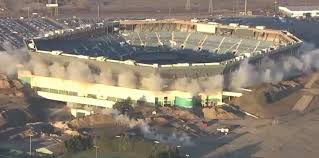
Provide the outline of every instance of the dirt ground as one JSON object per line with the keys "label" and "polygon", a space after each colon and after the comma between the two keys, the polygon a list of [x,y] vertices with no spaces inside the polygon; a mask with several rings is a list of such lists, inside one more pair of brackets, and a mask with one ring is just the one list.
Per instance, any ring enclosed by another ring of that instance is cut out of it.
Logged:
{"label": "dirt ground", "polygon": [[[194,140],[195,145],[190,147],[185,147],[182,149],[184,153],[189,153],[192,157],[215,158],[237,158],[260,157],[267,157],[280,158],[284,157],[295,158],[303,157],[314,158],[318,157],[319,152],[315,149],[319,148],[319,144],[316,140],[316,135],[319,131],[319,127],[317,123],[319,118],[318,103],[303,113],[292,112],[277,118],[278,119],[277,124],[275,120],[252,119],[248,118],[243,120],[229,120],[221,121],[219,123],[240,125],[241,127],[235,130],[230,134],[219,138],[209,137]],[[196,144],[200,144],[200,146],[196,146]]]}
{"label": "dirt ground", "polygon": [[[227,126],[233,125],[238,126],[227,135],[219,137],[211,136],[197,138],[193,140],[194,144],[195,145],[182,147],[181,151],[185,154],[189,154],[193,157],[204,158],[237,158],[260,157],[267,157],[280,158],[284,157],[295,158],[303,157],[314,158],[318,157],[319,151],[315,149],[319,148],[319,144],[316,140],[316,135],[319,131],[319,126],[316,124],[319,119],[319,96],[315,94],[314,98],[305,111],[301,112],[292,111],[291,109],[303,94],[303,90],[300,90],[279,101],[272,104],[267,104],[263,101],[258,99],[262,98],[259,94],[263,91],[258,91],[258,88],[265,87],[265,85],[260,85],[253,90],[253,94],[246,95],[244,99],[239,100],[248,104],[241,105],[243,109],[257,112],[261,112],[273,117],[265,119],[262,118],[256,119],[249,117],[244,118],[246,119],[226,120],[219,120],[217,124]],[[312,85],[312,89],[316,89],[319,88],[319,82],[317,81]],[[301,78],[307,81],[311,75],[307,76]],[[216,129],[216,125],[212,125],[207,128]]]}

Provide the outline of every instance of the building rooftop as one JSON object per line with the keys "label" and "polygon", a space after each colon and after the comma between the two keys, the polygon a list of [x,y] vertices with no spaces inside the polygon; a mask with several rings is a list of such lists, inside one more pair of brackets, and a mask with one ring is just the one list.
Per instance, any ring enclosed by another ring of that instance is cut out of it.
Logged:
{"label": "building rooftop", "polygon": [[287,9],[291,11],[319,11],[319,6],[286,6]]}

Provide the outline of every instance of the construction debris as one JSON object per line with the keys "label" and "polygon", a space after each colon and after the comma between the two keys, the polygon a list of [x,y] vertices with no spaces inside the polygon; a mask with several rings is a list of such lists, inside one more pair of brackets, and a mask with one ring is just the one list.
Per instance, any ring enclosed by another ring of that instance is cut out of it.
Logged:
{"label": "construction debris", "polygon": [[268,102],[274,102],[279,100],[302,88],[302,84],[299,83],[295,81],[291,80],[292,81],[284,81],[280,82],[277,84],[272,84],[272,85],[266,93],[265,91],[265,95],[267,98]]}
{"label": "construction debris", "polygon": [[162,113],[172,116],[173,116],[182,120],[193,121],[199,120],[200,118],[193,113],[187,110],[178,108],[165,107],[161,107],[160,109]]}
{"label": "construction debris", "polygon": [[234,114],[230,112],[225,111],[223,108],[219,107],[206,107],[202,109],[203,115],[204,113],[204,117],[206,120],[223,119],[239,119],[237,118],[239,117]]}
{"label": "construction debris", "polygon": [[0,89],[7,89],[11,88],[11,86],[8,80],[3,79],[1,80],[0,81]]}
{"label": "construction debris", "polygon": [[2,94],[9,96],[13,96],[24,97],[24,93],[22,92],[23,86],[23,85],[19,80],[13,79],[12,80],[7,77],[6,75],[2,74],[0,74],[0,90]]}

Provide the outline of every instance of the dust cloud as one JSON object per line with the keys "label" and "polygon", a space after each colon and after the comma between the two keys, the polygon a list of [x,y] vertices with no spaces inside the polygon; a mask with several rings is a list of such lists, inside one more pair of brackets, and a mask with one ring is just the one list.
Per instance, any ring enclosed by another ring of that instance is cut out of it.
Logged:
{"label": "dust cloud", "polygon": [[138,84],[137,78],[135,74],[129,71],[126,72],[122,73],[121,72],[118,76],[118,85],[121,86],[131,88],[136,88],[138,87],[137,83]]}
{"label": "dust cloud", "polygon": [[123,115],[121,114],[116,110],[109,110],[109,109],[105,111],[105,114],[112,114],[116,124],[129,127],[131,129],[138,128],[143,136],[148,139],[157,140],[164,143],[168,143],[177,145],[181,145],[185,146],[195,144],[191,141],[191,137],[189,136],[185,133],[180,133],[172,132],[169,134],[165,134],[160,132],[155,128],[150,126],[149,122],[143,119],[130,119],[127,115]]}
{"label": "dust cloud", "polygon": [[155,75],[150,75],[150,76],[146,78],[142,78],[141,82],[142,86],[142,88],[144,88],[150,90],[156,91],[160,91],[162,90],[164,86],[164,82],[162,78],[157,74],[153,74]]}
{"label": "dust cloud", "polygon": [[0,72],[5,74],[9,76],[12,76],[16,74],[17,70],[17,64],[22,63],[27,60],[27,49],[25,48],[17,49],[13,48],[11,44],[8,42],[4,42],[3,44],[2,42],[2,47],[7,51],[0,51]]}
{"label": "dust cloud", "polygon": [[219,91],[223,88],[224,81],[224,77],[221,75],[214,75],[216,76],[206,77],[202,77],[194,79],[186,78],[182,78],[175,80],[173,85],[172,88],[173,89],[179,90],[187,92],[191,92],[194,95],[196,95],[201,92],[212,94]]}
{"label": "dust cloud", "polygon": [[58,78],[66,78],[66,70],[64,66],[56,62],[54,63],[48,67],[50,74],[50,76]]}
{"label": "dust cloud", "polygon": [[113,72],[110,70],[105,70],[101,71],[99,75],[96,75],[96,79],[95,80],[99,83],[109,85],[115,85],[116,83],[116,82],[113,78]]}
{"label": "dust cloud", "polygon": [[[57,62],[51,63],[37,59],[28,60],[26,56],[28,54],[25,48],[17,50],[12,48],[9,44],[4,43],[3,46],[8,51],[4,52],[0,52],[0,72],[9,75],[15,75],[17,70],[16,69],[16,64],[24,64],[33,74],[43,76],[50,76],[60,78],[75,80],[83,82],[88,82],[122,86],[130,88],[138,88],[156,91],[160,91],[166,88],[172,90],[176,90],[190,92],[194,95],[202,93],[212,94],[221,90],[224,88],[224,75],[218,75],[210,77],[205,77],[193,79],[191,78],[179,78],[172,81],[168,81],[161,78],[159,74],[151,74],[147,77],[142,78],[130,71],[120,73],[116,73],[111,69],[101,69],[97,71],[93,71],[91,67],[87,63],[79,61],[63,64]],[[299,56],[287,56],[279,58],[275,60],[265,57],[261,60],[260,64],[251,64],[247,61],[243,61],[240,65],[238,69],[230,74],[230,84],[225,88],[233,89],[242,88],[265,82],[272,83],[278,82],[290,76],[294,76],[296,74],[311,72],[312,68],[319,69],[319,49],[315,50],[313,45],[306,43],[300,48],[304,53]]]}
{"label": "dust cloud", "polygon": [[92,72],[88,65],[82,62],[78,61],[70,62],[66,70],[67,74],[67,79],[71,80],[75,80],[83,82],[94,82],[94,77]]}
{"label": "dust cloud", "polygon": [[313,45],[306,43],[300,48],[304,52],[300,57],[294,56],[286,56],[273,60],[266,57],[261,60],[260,66],[250,64],[247,60],[242,62],[237,70],[230,75],[231,76],[230,80],[230,84],[229,88],[233,89],[242,88],[259,84],[264,82],[269,83],[276,83],[286,78],[292,77],[296,75],[304,73],[308,73],[312,71],[312,69],[319,69],[319,49],[314,49]]}

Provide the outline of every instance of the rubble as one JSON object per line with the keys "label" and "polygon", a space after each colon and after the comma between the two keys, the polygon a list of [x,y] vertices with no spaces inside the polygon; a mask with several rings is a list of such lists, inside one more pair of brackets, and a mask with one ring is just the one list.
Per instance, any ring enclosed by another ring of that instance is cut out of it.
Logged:
{"label": "rubble", "polygon": [[0,80],[8,80],[8,77],[4,74],[0,74]]}
{"label": "rubble", "polygon": [[4,79],[0,80],[0,89],[7,89],[11,88],[11,86],[8,80]]}
{"label": "rubble", "polygon": [[23,88],[23,84],[18,80],[14,79],[12,81],[12,86],[16,88],[17,89],[22,89]]}
{"label": "rubble", "polygon": [[172,116],[176,118],[184,120],[191,121],[199,120],[200,118],[193,113],[185,109],[176,108],[166,107],[161,107],[160,109],[162,113]]}
{"label": "rubble", "polygon": [[59,121],[54,123],[51,125],[55,128],[61,129],[62,130],[66,130],[71,128],[67,125],[69,124],[64,123],[66,122]]}
{"label": "rubble", "polygon": [[14,91],[14,95],[12,96],[20,97],[24,97],[25,96],[23,92],[19,90],[15,90],[17,91]]}
{"label": "rubble", "polygon": [[112,116],[108,115],[94,114],[92,115],[80,118],[77,118],[73,120],[68,123],[71,128],[77,128],[75,129],[91,127],[105,124],[109,122],[112,122]]}
{"label": "rubble", "polygon": [[230,112],[225,111],[224,109],[217,107],[211,107],[209,108],[203,108],[202,111],[206,120],[221,119],[239,119],[237,118],[239,117],[234,114]]}
{"label": "rubble", "polygon": [[81,134],[77,131],[75,130],[71,130],[67,129],[69,130],[64,130],[63,133],[66,134],[73,136],[78,136]]}
{"label": "rubble", "polygon": [[268,102],[274,102],[279,100],[287,96],[296,91],[301,89],[303,86],[299,83],[293,80],[289,81],[283,81],[276,84],[272,84],[272,86],[267,89],[269,90],[266,90],[265,95],[267,99]]}
{"label": "rubble", "polygon": [[19,80],[15,79],[11,79],[6,76],[7,75],[1,74],[0,75],[0,88],[1,94],[3,94],[12,97],[16,96],[19,97],[24,97],[24,94],[22,90],[23,89],[23,85]]}

